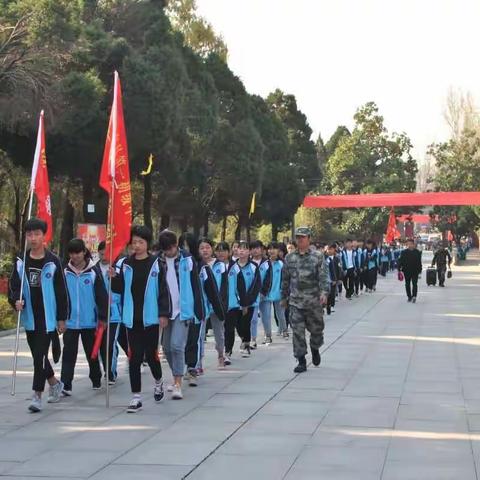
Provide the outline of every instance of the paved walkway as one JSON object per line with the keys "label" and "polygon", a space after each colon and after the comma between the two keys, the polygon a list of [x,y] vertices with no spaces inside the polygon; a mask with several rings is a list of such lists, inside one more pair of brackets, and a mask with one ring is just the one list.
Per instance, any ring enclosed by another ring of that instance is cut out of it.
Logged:
{"label": "paved walkway", "polygon": [[[326,338],[321,369],[310,368],[307,373],[294,376],[290,344],[280,340],[268,347],[259,348],[249,360],[236,357],[231,369],[223,372],[214,370],[214,355],[210,340],[206,374],[198,388],[186,388],[184,401],[165,400],[160,406],[155,404],[149,394],[144,403],[144,410],[136,415],[127,415],[124,409],[130,399],[128,379],[124,373],[117,386],[112,389],[112,407],[105,410],[103,392],[92,392],[86,373],[86,362],[81,358],[73,397],[55,405],[48,405],[42,414],[34,415],[26,413],[31,381],[31,360],[24,341],[21,348],[17,397],[9,396],[12,337],[0,338],[0,474],[7,478],[76,478],[100,480],[182,479],[199,480],[216,478],[243,479],[413,480],[476,479],[480,452],[480,280],[479,255],[472,256],[468,265],[456,268],[447,288],[427,288],[422,277],[419,301],[416,305],[407,304],[401,285],[392,275],[386,280],[380,279],[377,294],[363,296],[351,302],[341,301],[336,313],[327,320]],[[151,387],[149,372],[143,376],[148,392]],[[126,371],[123,357],[119,372]]]}

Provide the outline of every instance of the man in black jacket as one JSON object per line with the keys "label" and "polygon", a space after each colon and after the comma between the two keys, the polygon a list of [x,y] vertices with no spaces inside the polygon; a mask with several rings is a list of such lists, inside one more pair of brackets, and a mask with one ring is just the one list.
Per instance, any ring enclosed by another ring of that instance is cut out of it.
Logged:
{"label": "man in black jacket", "polygon": [[451,265],[452,258],[448,250],[445,246],[441,246],[436,252],[433,258],[432,263],[432,268],[436,263],[439,283],[439,287],[444,287],[445,279],[445,275],[447,268],[447,263],[449,269]]}
{"label": "man in black jacket", "polygon": [[[416,303],[418,287],[418,277],[422,270],[421,252],[415,248],[415,244],[413,239],[407,239],[407,248],[401,252],[399,260],[399,270],[403,272],[405,281],[405,287],[408,299],[408,302]],[[413,285],[413,291],[411,290]]]}

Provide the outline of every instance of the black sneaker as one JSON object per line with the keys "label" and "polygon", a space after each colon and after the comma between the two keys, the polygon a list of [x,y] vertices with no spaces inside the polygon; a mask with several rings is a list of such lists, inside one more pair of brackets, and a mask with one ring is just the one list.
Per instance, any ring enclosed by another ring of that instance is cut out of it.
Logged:
{"label": "black sneaker", "polygon": [[156,403],[161,402],[164,397],[163,381],[159,382],[161,383],[155,384],[154,389],[154,399]]}
{"label": "black sneaker", "polygon": [[412,303],[416,303],[416,297],[412,297]]}
{"label": "black sneaker", "polygon": [[312,362],[314,366],[319,366],[321,362],[321,357],[318,349],[311,348],[312,360]]}
{"label": "black sneaker", "polygon": [[307,367],[305,357],[303,357],[298,359],[298,364],[294,369],[294,373],[302,373],[306,371],[307,369]]}
{"label": "black sneaker", "polygon": [[142,404],[141,400],[137,398],[133,398],[130,403],[127,409],[127,413],[135,413],[141,410],[142,408]]}
{"label": "black sneaker", "polygon": [[412,302],[412,298],[408,298],[407,300],[408,302]]}

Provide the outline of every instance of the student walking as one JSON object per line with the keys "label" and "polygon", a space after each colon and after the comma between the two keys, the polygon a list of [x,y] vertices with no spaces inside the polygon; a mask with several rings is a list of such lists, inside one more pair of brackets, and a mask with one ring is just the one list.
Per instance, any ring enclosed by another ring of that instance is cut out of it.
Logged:
{"label": "student walking", "polygon": [[108,298],[100,269],[94,263],[89,252],[82,239],[76,238],[68,242],[67,249],[70,261],[65,269],[65,276],[70,302],[70,314],[66,324],[67,330],[63,336],[63,349],[61,379],[64,385],[62,393],[66,396],[71,396],[75,369],[78,353],[78,346],[80,337],[89,367],[89,376],[94,390],[100,389],[102,375],[98,357],[92,360],[91,355],[94,347],[96,330],[99,322],[106,323]]}
{"label": "student walking", "polygon": [[[205,320],[205,315],[199,275],[196,263],[190,254],[179,249],[176,234],[165,229],[159,236],[159,245],[162,253],[159,259],[166,273],[170,303],[170,315],[168,321],[163,325],[162,340],[162,347],[173,375],[172,399],[178,400],[183,399],[182,382],[186,363],[188,369],[187,373],[190,386],[197,386],[197,367],[200,351],[199,341],[204,341],[198,336],[199,328],[189,328],[193,325],[199,326],[201,322]],[[190,342],[190,347],[186,348],[189,335],[194,335],[196,340]]]}
{"label": "student walking", "polygon": [[[68,297],[63,270],[59,258],[45,248],[45,235],[47,231],[47,224],[43,220],[32,218],[27,221],[24,228],[28,248],[25,259],[25,265],[22,258],[17,258],[9,282],[9,289],[8,296],[9,302],[16,310],[21,312],[21,322],[25,329],[28,343],[33,361],[34,369],[32,390],[34,395],[27,409],[33,413],[42,411],[42,395],[47,381],[49,385],[48,403],[57,403],[60,399],[64,384],[56,378],[48,357],[50,343],[59,345],[57,331],[63,334],[66,330],[66,323],[69,308]],[[20,298],[21,282],[22,276],[24,280],[22,299]],[[54,359],[60,357],[60,352],[54,350]]]}
{"label": "student walking", "polygon": [[162,370],[158,352],[159,336],[159,327],[166,328],[170,317],[171,305],[168,293],[165,271],[157,258],[149,254],[148,249],[152,239],[151,231],[146,226],[133,226],[131,232],[131,243],[133,254],[122,262],[121,267],[118,273],[111,269],[112,279],[112,291],[122,294],[122,321],[127,328],[127,333],[129,348],[129,373],[131,390],[133,397],[127,410],[128,413],[135,413],[142,409],[141,365],[145,358],[149,366],[154,380],[154,399],[158,404],[164,397]]}
{"label": "student walking", "polygon": [[352,239],[347,239],[345,243],[345,248],[341,251],[341,255],[342,267],[344,272],[344,276],[343,281],[346,293],[346,299],[351,300],[355,287],[354,283],[355,281],[356,270],[355,265],[355,253],[352,247]]}

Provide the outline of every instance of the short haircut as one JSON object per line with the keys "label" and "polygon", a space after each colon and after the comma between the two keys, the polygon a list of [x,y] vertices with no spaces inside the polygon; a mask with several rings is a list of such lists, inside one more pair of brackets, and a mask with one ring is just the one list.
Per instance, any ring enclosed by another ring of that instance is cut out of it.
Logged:
{"label": "short haircut", "polygon": [[407,243],[410,242],[414,243],[414,239],[412,238],[407,238],[406,241]]}
{"label": "short haircut", "polygon": [[160,233],[158,241],[160,248],[162,251],[166,251],[173,247],[173,246],[177,246],[177,237],[175,233],[169,230],[164,230]]}
{"label": "short haircut", "polygon": [[85,256],[86,260],[91,258],[91,254],[87,247],[86,247],[85,243],[82,239],[78,238],[74,238],[69,241],[67,245],[67,252],[68,254],[75,253],[80,253],[85,252]]}
{"label": "short haircut", "polygon": [[97,251],[98,249],[98,251],[105,250],[106,246],[106,241],[101,241],[98,245]]}
{"label": "short haircut", "polygon": [[352,242],[352,239],[348,238],[345,240],[345,243],[350,242]]}
{"label": "short haircut", "polygon": [[232,242],[231,247],[233,248],[236,244],[238,248],[238,245],[239,247],[240,241],[236,240]]}
{"label": "short haircut", "polygon": [[198,246],[199,248],[202,243],[206,243],[209,244],[212,248],[213,250],[214,246],[214,242],[210,239],[207,237],[202,237],[198,242]]}
{"label": "short haircut", "polygon": [[151,246],[151,250],[154,251],[159,251],[161,250],[159,245],[157,241],[156,243],[155,243]]}
{"label": "short haircut", "polygon": [[134,225],[131,229],[131,241],[134,236],[138,237],[144,240],[149,244],[152,242],[152,233],[150,229],[148,227],[140,225]]}
{"label": "short haircut", "polygon": [[328,245],[328,248],[331,248],[336,249],[337,247],[337,245],[335,244],[332,244]]}
{"label": "short haircut", "polygon": [[369,239],[364,243],[368,244],[372,244],[372,246],[374,242],[372,241],[374,240]]}
{"label": "short haircut", "polygon": [[293,245],[296,249],[297,245],[296,241],[293,240],[287,243],[289,244],[286,245]]}
{"label": "short haircut", "polygon": [[275,241],[273,241],[268,245],[268,249],[280,249],[280,243]]}
{"label": "short haircut", "polygon": [[257,248],[264,248],[263,242],[259,240],[256,240],[250,243],[250,249]]}
{"label": "short haircut", "polygon": [[29,232],[37,230],[41,230],[46,235],[48,228],[47,224],[44,220],[36,218],[31,218],[25,222],[24,228],[25,232]]}
{"label": "short haircut", "polygon": [[236,243],[238,243],[238,248],[249,249],[250,249],[250,246],[248,242],[244,240],[240,240],[240,241]]}
{"label": "short haircut", "polygon": [[224,241],[218,242],[215,248],[215,251],[225,251],[229,252],[230,250],[230,248],[228,243]]}

